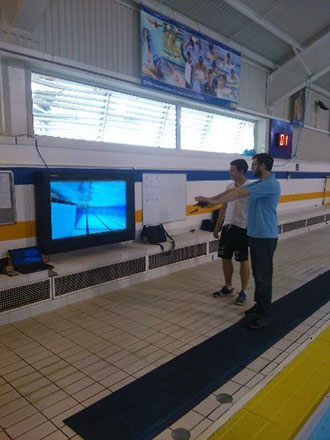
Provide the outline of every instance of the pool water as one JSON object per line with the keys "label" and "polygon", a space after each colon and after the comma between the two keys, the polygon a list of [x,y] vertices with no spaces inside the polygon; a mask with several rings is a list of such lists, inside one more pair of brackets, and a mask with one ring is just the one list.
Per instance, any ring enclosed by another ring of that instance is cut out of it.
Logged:
{"label": "pool water", "polygon": [[295,439],[296,440],[330,440],[330,393],[326,397],[315,411],[314,413],[306,423]]}

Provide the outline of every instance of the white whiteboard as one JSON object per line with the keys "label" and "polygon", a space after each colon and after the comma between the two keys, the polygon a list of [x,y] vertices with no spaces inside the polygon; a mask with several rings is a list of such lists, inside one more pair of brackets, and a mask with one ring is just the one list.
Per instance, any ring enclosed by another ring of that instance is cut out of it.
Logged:
{"label": "white whiteboard", "polygon": [[143,185],[142,189],[143,193],[143,225],[152,225],[184,220],[186,219],[186,174],[153,174],[143,173]]}

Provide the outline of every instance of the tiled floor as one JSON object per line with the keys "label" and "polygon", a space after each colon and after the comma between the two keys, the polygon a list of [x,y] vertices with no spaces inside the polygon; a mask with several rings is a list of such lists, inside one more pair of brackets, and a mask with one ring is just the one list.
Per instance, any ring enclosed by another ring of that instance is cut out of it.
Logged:
{"label": "tiled floor", "polygon": [[[14,439],[25,440],[51,440],[80,439],[77,435],[63,423],[63,419],[118,389],[231,325],[243,316],[245,308],[233,304],[235,297],[216,299],[210,294],[223,283],[219,261],[215,261],[101,296],[0,328],[0,440]],[[171,440],[172,430],[178,427],[190,430],[192,440],[228,410],[234,404],[220,404],[215,397],[221,391],[232,395],[235,403],[275,368],[320,327],[330,320],[330,309],[328,304],[317,312],[213,394],[157,437],[157,440]],[[275,256],[274,299],[278,298],[330,268],[329,226],[303,235],[280,241]],[[252,304],[253,281],[251,280],[247,307]],[[237,264],[235,266],[235,286],[239,289]]]}

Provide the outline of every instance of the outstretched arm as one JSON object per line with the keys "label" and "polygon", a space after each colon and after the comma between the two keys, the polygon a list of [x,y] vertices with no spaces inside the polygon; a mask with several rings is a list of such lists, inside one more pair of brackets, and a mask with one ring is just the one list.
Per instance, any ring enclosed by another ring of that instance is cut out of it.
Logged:
{"label": "outstretched arm", "polygon": [[247,197],[250,195],[250,191],[246,188],[241,186],[240,187],[231,189],[212,197],[197,196],[195,199],[198,202],[204,202],[212,206],[229,202],[236,200],[240,198]]}
{"label": "outstretched arm", "polygon": [[221,196],[227,195],[228,194],[232,192],[235,188],[231,188],[223,192],[209,198],[211,200],[215,200],[219,198]]}

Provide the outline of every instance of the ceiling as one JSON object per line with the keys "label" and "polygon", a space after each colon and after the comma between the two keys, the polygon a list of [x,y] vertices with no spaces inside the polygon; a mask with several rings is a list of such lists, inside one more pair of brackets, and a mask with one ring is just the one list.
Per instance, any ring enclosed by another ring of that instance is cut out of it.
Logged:
{"label": "ceiling", "polygon": [[[269,68],[271,72],[270,77],[267,100],[269,105],[281,99],[290,96],[308,84],[330,100],[330,0],[132,0],[136,3],[145,3],[168,15],[178,13],[177,21],[184,16],[194,21],[193,28],[200,26],[200,32],[203,33],[203,26],[214,32],[219,40],[223,39],[226,44],[240,51],[245,59],[250,59]],[[18,28],[31,32],[41,18],[49,4],[49,0],[0,0],[8,16],[8,21]]]}
{"label": "ceiling", "polygon": [[[274,87],[281,91],[274,93],[270,100],[274,102],[279,99],[294,93],[308,83],[312,83],[321,88],[324,95],[330,98],[330,0],[164,0],[154,0],[154,4],[168,7],[178,12],[223,36],[235,43],[276,64],[270,69],[274,71],[273,77],[275,82]],[[288,77],[296,74],[295,79],[288,82]]]}

